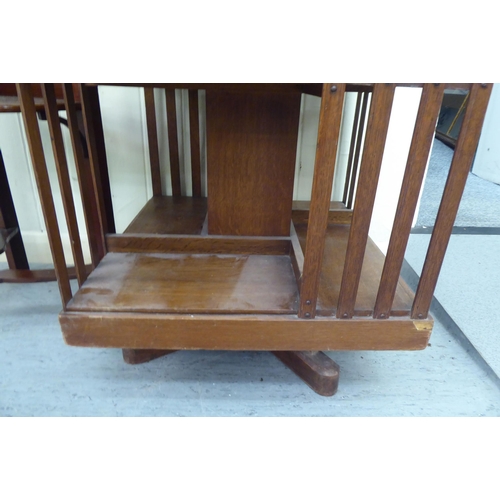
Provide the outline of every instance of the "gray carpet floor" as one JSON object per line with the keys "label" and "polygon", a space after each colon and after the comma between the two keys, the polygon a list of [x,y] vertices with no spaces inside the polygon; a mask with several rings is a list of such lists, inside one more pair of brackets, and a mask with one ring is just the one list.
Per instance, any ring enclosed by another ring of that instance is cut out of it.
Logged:
{"label": "gray carpet floor", "polygon": [[[469,173],[464,193],[454,226],[477,227],[500,227],[500,186],[479,177],[472,173]],[[417,223],[416,226],[433,226],[436,217],[452,158],[453,150],[438,140],[434,140],[428,171],[423,190]]]}

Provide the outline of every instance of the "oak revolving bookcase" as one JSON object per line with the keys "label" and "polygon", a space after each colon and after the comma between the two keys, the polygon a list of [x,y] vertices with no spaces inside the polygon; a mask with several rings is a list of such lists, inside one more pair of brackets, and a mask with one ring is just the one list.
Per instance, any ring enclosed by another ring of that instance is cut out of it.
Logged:
{"label": "oak revolving bookcase", "polygon": [[[72,297],[30,86],[18,83],[17,87],[63,304],[59,319],[65,341],[72,346],[121,348],[127,363],[144,362],[176,350],[270,350],[321,395],[330,395],[336,392],[340,369],[323,351],[348,350],[418,350],[427,347],[433,324],[429,309],[458,206],[476,148],[492,84],[458,84],[470,92],[467,107],[418,288],[414,294],[399,276],[444,92],[451,84],[409,84],[423,89],[388,249],[385,257],[368,236],[396,84],[327,84],[142,84],[145,100],[153,196],[121,235],[116,234],[97,84],[79,85],[90,161],[85,161],[77,134],[73,90],[69,83],[63,87],[92,260],[93,272],[79,269],[79,290]],[[321,96],[318,137],[310,202],[297,202],[292,199],[301,97],[302,93]],[[330,202],[345,95],[348,91],[358,93],[343,200]],[[189,100],[192,197],[182,192],[180,178],[175,89],[188,89]],[[154,87],[165,91],[172,195],[167,197],[161,174],[155,107]],[[201,194],[198,90],[206,91],[207,197]],[[60,134],[51,132],[56,163],[60,172],[68,170]],[[65,203],[66,217],[74,219],[74,208],[71,202]],[[50,112],[55,102],[46,99],[45,106]]]}

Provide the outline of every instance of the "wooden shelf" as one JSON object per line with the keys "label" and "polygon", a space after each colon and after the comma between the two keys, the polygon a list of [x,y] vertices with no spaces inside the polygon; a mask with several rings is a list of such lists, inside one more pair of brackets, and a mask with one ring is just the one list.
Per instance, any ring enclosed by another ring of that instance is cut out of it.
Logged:
{"label": "wooden shelf", "polygon": [[196,313],[217,314],[296,314],[298,302],[298,291],[290,259],[288,255],[237,255],[108,253],[69,303],[66,310],[74,312],[88,311],[92,312],[177,313],[192,314]]}

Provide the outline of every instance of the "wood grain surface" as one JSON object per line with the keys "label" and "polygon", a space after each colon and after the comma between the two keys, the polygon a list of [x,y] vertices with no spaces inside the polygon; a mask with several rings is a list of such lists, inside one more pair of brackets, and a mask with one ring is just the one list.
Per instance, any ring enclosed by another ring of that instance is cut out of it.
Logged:
{"label": "wood grain surface", "polygon": [[206,94],[207,136],[208,234],[257,236],[289,236],[299,116],[300,112],[300,94],[219,92],[210,90]]}

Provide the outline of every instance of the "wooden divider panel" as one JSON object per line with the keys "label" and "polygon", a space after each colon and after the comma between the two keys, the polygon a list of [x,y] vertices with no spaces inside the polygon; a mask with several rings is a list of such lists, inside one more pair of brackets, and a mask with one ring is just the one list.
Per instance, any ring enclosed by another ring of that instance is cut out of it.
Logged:
{"label": "wooden divider panel", "polygon": [[209,234],[257,236],[289,236],[291,215],[299,117],[301,97],[300,93],[258,92],[222,92],[214,90],[206,90],[207,137],[208,229]]}

